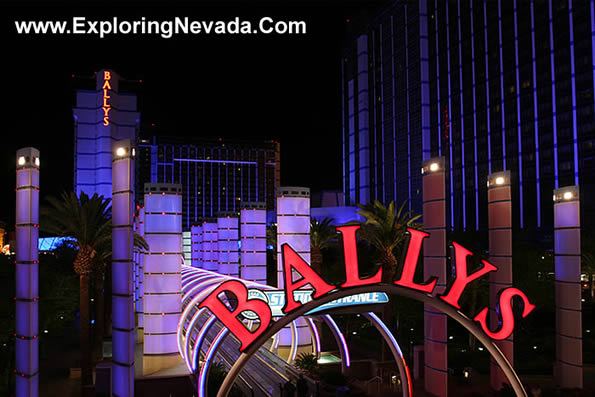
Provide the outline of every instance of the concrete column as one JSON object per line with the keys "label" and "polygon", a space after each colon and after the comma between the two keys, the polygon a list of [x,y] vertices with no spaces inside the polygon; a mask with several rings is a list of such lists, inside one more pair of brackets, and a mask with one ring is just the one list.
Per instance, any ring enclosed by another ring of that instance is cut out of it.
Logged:
{"label": "concrete column", "polygon": [[[276,192],[277,198],[277,250],[278,254],[277,273],[278,288],[284,288],[282,244],[288,243],[308,264],[310,261],[310,189],[302,187],[278,187]],[[279,335],[280,341],[278,347],[278,354],[291,361],[301,352],[312,353],[312,342],[307,323],[304,319],[297,319],[296,323],[297,335],[297,349],[291,349],[292,341],[292,335],[289,327],[283,329]]]}
{"label": "concrete column", "polygon": [[[423,246],[424,252],[424,281],[433,275],[439,278],[433,294],[440,294],[445,291],[447,282],[446,221],[445,184],[445,161],[443,156],[424,161],[422,170],[423,198],[423,219],[424,231],[430,233],[429,237],[425,239]],[[426,304],[424,308],[424,360],[425,390],[435,396],[446,397],[448,393],[447,326],[447,315]]]}
{"label": "concrete column", "polygon": [[554,372],[556,384],[562,388],[569,389],[583,387],[582,330],[581,274],[581,236],[580,213],[580,198],[578,186],[572,186],[554,190],[554,236],[555,270],[556,340],[556,362]]}
{"label": "concrete column", "polygon": [[16,211],[15,215],[16,239],[16,260],[15,317],[16,321],[15,328],[15,396],[20,397],[35,397],[39,395],[39,381],[38,308],[39,291],[38,272],[39,265],[38,256],[39,212],[39,150],[31,147],[16,150]]}
{"label": "concrete column", "polygon": [[134,396],[134,368],[135,320],[134,316],[133,249],[134,181],[134,161],[135,149],[132,140],[123,140],[114,143],[112,149],[113,158],[112,163],[112,306],[112,344],[113,348],[112,369],[112,393],[117,396]]}
{"label": "concrete column", "polygon": [[202,246],[203,238],[202,225],[197,226],[191,226],[191,237],[192,245],[191,250],[192,248],[191,254],[192,256],[191,267],[202,268]]}
{"label": "concrete column", "polygon": [[218,243],[217,224],[216,220],[211,219],[211,221],[205,221],[203,224],[203,269],[218,272]]}
{"label": "concrete column", "polygon": [[[489,283],[490,307],[490,324],[492,329],[497,329],[499,325],[499,318],[496,309],[498,305],[498,295],[501,290],[512,286],[513,277],[512,270],[512,216],[510,171],[491,173],[488,177],[488,202],[489,242],[490,262],[498,267],[498,271],[490,273]],[[500,390],[503,383],[508,383],[504,374],[496,362],[491,359],[491,387],[496,390]],[[513,334],[505,340],[495,342],[510,363],[514,366],[513,341]]]}
{"label": "concrete column", "polygon": [[218,272],[221,274],[239,278],[239,218],[237,212],[219,212],[217,215],[217,234],[218,256]]}
{"label": "concrete column", "polygon": [[177,326],[181,311],[181,276],[180,269],[182,261],[182,225],[181,208],[182,204],[181,185],[171,184],[160,184],[146,183],[144,199],[145,207],[145,237],[150,248],[145,258],[144,293],[144,339],[143,376],[177,365],[181,362],[177,347]]}
{"label": "concrete column", "polygon": [[266,223],[266,203],[262,202],[246,202],[240,204],[241,212],[240,210],[241,259],[241,278],[267,285]]}

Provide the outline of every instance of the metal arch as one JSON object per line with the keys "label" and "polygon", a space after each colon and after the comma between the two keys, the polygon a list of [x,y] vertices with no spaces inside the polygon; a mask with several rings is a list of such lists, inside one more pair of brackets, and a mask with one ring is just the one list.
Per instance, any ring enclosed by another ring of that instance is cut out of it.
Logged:
{"label": "metal arch", "polygon": [[326,314],[322,316],[325,322],[329,327],[336,341],[340,351],[341,359],[341,370],[342,374],[346,375],[347,371],[351,364],[350,361],[350,357],[348,347],[344,336],[342,332],[336,323],[330,315]]}
{"label": "metal arch", "polygon": [[461,312],[435,297],[431,295],[397,285],[381,284],[372,284],[362,286],[347,288],[331,293],[302,305],[286,316],[276,321],[266,330],[241,354],[228,373],[218,392],[217,397],[226,397],[240,372],[254,353],[273,335],[292,321],[319,306],[328,302],[348,296],[365,293],[380,292],[406,297],[423,303],[427,303],[459,323],[482,343],[499,366],[518,397],[528,397],[521,382],[511,365],[497,346],[475,323]]}
{"label": "metal arch", "polygon": [[372,312],[362,314],[375,326],[375,327],[381,334],[389,346],[397,364],[399,371],[401,380],[403,397],[410,397],[412,394],[412,389],[410,372],[407,366],[400,347],[392,334],[381,319],[377,315]]}

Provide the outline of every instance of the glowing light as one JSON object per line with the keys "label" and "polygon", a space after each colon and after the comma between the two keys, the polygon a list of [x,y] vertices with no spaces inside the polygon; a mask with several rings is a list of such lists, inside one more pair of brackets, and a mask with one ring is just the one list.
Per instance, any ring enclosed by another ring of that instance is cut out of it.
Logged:
{"label": "glowing light", "polygon": [[504,184],[505,180],[503,177],[497,177],[495,180],[495,184],[497,185],[501,185]]}
{"label": "glowing light", "polygon": [[572,192],[568,191],[566,192],[564,192],[563,197],[565,200],[569,200],[573,198],[573,196]]}
{"label": "glowing light", "polygon": [[103,102],[102,109],[104,113],[103,122],[103,126],[110,126],[110,117],[109,113],[112,109],[111,105],[108,100],[112,97],[108,94],[108,90],[112,90],[112,87],[110,83],[111,77],[111,71],[104,71],[104,83],[102,87],[103,93]]}
{"label": "glowing light", "polygon": [[439,168],[439,167],[438,163],[432,163],[430,166],[430,171],[433,171],[434,172],[438,170]]}
{"label": "glowing light", "polygon": [[223,328],[217,335],[213,341],[206,354],[204,362],[200,372],[199,377],[198,389],[199,397],[204,397],[206,394],[206,375],[210,366],[212,360],[218,346],[229,331],[227,328]]}
{"label": "glowing light", "polygon": [[117,156],[122,157],[126,154],[126,149],[122,147],[118,148],[117,147],[116,154]]}
{"label": "glowing light", "polygon": [[24,156],[20,156],[18,159],[18,165],[22,166],[23,165],[25,164],[25,160],[26,161]]}
{"label": "glowing light", "polygon": [[40,165],[40,160],[37,156],[35,159],[35,164],[38,168]]}
{"label": "glowing light", "polygon": [[350,359],[348,347],[345,339],[341,331],[336,323],[332,318],[330,315],[325,315],[325,317],[328,321],[328,323],[335,331],[339,338],[344,355],[345,365],[346,367],[350,367]]}

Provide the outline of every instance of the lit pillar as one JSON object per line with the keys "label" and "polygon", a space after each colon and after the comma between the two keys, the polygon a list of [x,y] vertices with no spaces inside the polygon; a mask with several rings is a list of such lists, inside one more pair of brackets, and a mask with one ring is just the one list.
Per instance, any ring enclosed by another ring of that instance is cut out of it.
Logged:
{"label": "lit pillar", "polygon": [[181,310],[181,283],[182,241],[182,224],[181,209],[182,205],[181,186],[175,184],[147,183],[144,188],[145,218],[145,238],[149,246],[149,251],[145,258],[144,289],[144,337],[143,376],[177,365],[180,361],[177,346],[177,326]]}
{"label": "lit pillar", "polygon": [[[433,294],[441,294],[445,291],[447,279],[446,236],[446,212],[444,158],[440,157],[425,161],[422,168],[423,198],[423,219],[424,231],[431,234],[424,242],[424,279],[434,276],[439,277]],[[447,315],[426,304],[424,308],[424,326],[425,390],[435,396],[447,396],[448,392],[447,329]]]}
{"label": "lit pillar", "polygon": [[556,339],[556,364],[554,372],[557,385],[564,389],[583,388],[582,330],[581,276],[581,236],[580,213],[580,199],[578,186],[571,186],[554,190],[554,231],[555,275]]}
{"label": "lit pillar", "polygon": [[[498,271],[490,273],[489,283],[490,307],[490,322],[492,329],[497,329],[499,325],[499,318],[496,309],[498,305],[498,295],[501,290],[512,286],[512,216],[510,171],[491,173],[488,177],[488,202],[489,242],[490,262],[498,267]],[[491,359],[491,385],[493,389],[500,390],[503,383],[508,383],[504,374],[496,362]],[[495,342],[509,362],[513,365],[513,335],[512,334],[505,340]]]}
{"label": "lit pillar", "polygon": [[[278,254],[277,275],[278,288],[284,288],[282,245],[286,243],[294,249],[306,262],[310,264],[310,189],[303,187],[278,187],[276,192],[277,200],[277,250]],[[306,321],[300,318],[296,321],[297,329],[297,349],[292,350],[294,358],[290,356],[292,340],[291,328],[287,327],[280,332],[280,340],[277,353],[290,361],[294,359],[296,355],[302,352],[311,353],[312,349],[311,336]]]}
{"label": "lit pillar", "polygon": [[203,230],[203,241],[202,245],[203,255],[203,269],[216,272],[218,271],[218,234],[217,223],[215,219],[210,221],[205,221],[202,228]]}
{"label": "lit pillar", "polygon": [[134,317],[133,252],[134,178],[134,160],[135,150],[131,140],[123,140],[114,143],[113,148],[112,173],[112,312],[113,319],[112,326],[112,343],[113,347],[112,370],[112,393],[117,396],[134,396],[134,339],[135,321]]}
{"label": "lit pillar", "polygon": [[191,226],[191,244],[192,242],[191,249],[191,267],[202,268],[202,240],[203,242],[202,226],[201,225],[197,226]]}
{"label": "lit pillar", "polygon": [[[144,314],[143,316],[144,308],[144,271],[145,253],[139,255],[138,278],[138,292],[137,315],[137,343],[144,343]],[[144,231],[145,227],[145,210],[142,206],[139,211],[139,228],[137,233],[144,238],[146,233]]]}
{"label": "lit pillar", "polygon": [[218,272],[221,274],[239,278],[239,220],[237,212],[218,212],[217,217],[218,267]]}
{"label": "lit pillar", "polygon": [[241,248],[241,277],[247,280],[257,282],[263,284],[267,284],[266,222],[266,203],[262,202],[247,202],[241,204],[240,218]]}
{"label": "lit pillar", "polygon": [[39,287],[38,276],[39,194],[39,151],[31,147],[17,150],[16,175],[16,280],[15,309],[16,314],[15,337],[15,392],[17,397],[39,396],[38,311]]}

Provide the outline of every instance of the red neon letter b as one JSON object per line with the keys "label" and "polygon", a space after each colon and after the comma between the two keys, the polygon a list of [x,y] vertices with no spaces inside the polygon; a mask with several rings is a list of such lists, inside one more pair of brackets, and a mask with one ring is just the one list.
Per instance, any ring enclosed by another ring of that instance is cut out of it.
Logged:
{"label": "red neon letter b", "polygon": [[[239,281],[231,280],[222,284],[204,299],[199,307],[206,307],[239,339],[241,344],[240,351],[243,351],[251,345],[253,341],[267,329],[271,320],[271,312],[269,306],[264,302],[258,299],[247,299],[248,292],[246,287]],[[260,324],[255,331],[249,331],[237,317],[244,311],[252,311],[260,318]],[[226,306],[221,301],[218,296],[223,292],[230,292],[235,295],[237,302],[236,308],[232,311]]]}

